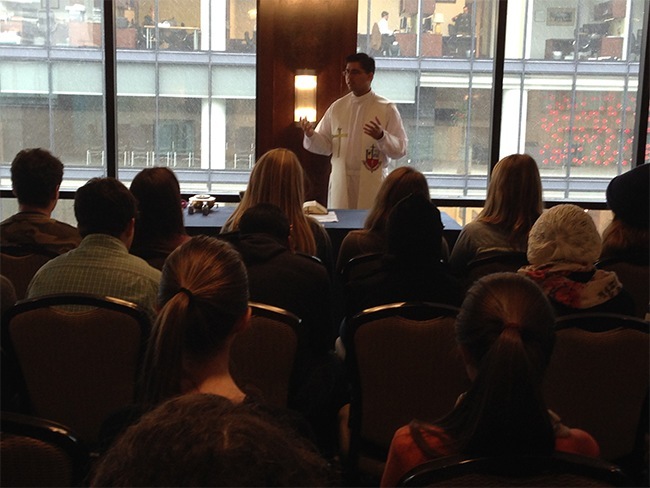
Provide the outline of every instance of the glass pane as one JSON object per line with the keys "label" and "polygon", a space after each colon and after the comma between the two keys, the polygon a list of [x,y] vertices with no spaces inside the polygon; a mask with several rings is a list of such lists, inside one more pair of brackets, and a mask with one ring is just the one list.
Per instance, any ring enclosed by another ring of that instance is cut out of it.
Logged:
{"label": "glass pane", "polygon": [[604,201],[606,185],[611,178],[629,169],[633,164],[633,144],[642,21],[647,2],[636,0],[579,0],[562,5],[552,0],[529,0],[525,2],[509,2],[506,47],[507,62],[503,98],[503,127],[518,128],[503,132],[501,139],[501,156],[516,152],[529,152],[539,164],[546,199]]}
{"label": "glass pane", "polygon": [[[0,45],[4,47],[0,61],[0,172],[3,188],[10,188],[9,165],[16,153],[23,148],[43,147],[51,151],[63,161],[65,169],[61,190],[73,190],[93,176],[106,175],[105,146],[104,72],[101,60],[102,32],[102,0],[72,2],[57,0],[39,0],[35,1],[0,1]],[[82,57],[72,48],[86,48]]]}
{"label": "glass pane", "polygon": [[382,57],[471,58],[475,57],[488,58],[492,56],[495,29],[494,22],[497,2],[488,0],[478,0],[471,2],[444,0],[360,0],[359,7],[357,47],[359,51],[364,51],[374,57]]}
{"label": "glass pane", "polygon": [[521,26],[523,31],[525,26],[530,30],[529,44],[526,57],[533,59],[544,59],[560,61],[615,61],[638,60],[640,52],[640,44],[644,4],[644,0],[633,0],[629,2],[625,0],[580,0],[562,5],[553,0],[537,0],[529,3],[530,8],[528,12],[523,10],[516,12],[519,17],[526,16],[527,22],[522,22]]}
{"label": "glass pane", "polygon": [[[358,49],[375,56],[377,67],[372,89],[396,103],[401,114],[409,140],[408,155],[397,164],[409,164],[424,172],[428,179],[432,195],[437,198],[482,198],[485,194],[489,156],[490,111],[493,85],[491,76],[495,34],[497,1],[483,0],[473,1],[383,0],[359,0]],[[399,58],[415,58],[416,62],[407,64]]]}
{"label": "glass pane", "polygon": [[[133,9],[134,24],[144,30],[144,52],[132,53],[118,52],[117,74],[118,86],[118,175],[128,184],[139,170],[147,166],[162,165],[174,169],[185,193],[236,193],[245,188],[255,156],[255,60],[256,0],[171,0],[149,1],[122,0],[115,5],[118,19]],[[228,57],[200,58],[180,57],[172,52],[203,50],[219,53],[228,49],[242,54],[234,66]]]}

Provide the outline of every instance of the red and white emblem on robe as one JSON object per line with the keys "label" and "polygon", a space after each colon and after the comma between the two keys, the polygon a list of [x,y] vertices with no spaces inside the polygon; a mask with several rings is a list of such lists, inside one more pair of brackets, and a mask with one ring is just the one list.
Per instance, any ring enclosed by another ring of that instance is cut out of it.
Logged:
{"label": "red and white emblem on robe", "polygon": [[364,165],[370,172],[374,172],[376,170],[380,167],[380,161],[379,157],[380,153],[379,149],[373,144],[373,145],[366,149]]}

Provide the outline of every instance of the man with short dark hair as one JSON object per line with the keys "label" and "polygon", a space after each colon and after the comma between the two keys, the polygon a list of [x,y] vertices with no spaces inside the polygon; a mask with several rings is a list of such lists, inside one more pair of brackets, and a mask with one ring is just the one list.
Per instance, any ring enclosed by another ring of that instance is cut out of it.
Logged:
{"label": "man with short dark hair", "polygon": [[136,209],[136,200],[129,190],[115,178],[94,178],[76,191],[74,208],[79,230],[83,239],[79,247],[48,262],[37,272],[29,286],[27,296],[31,298],[56,293],[87,293],[115,297],[135,303],[147,311],[152,319],[155,314],[155,302],[161,273],[140,258],[129,254],[129,249],[133,240]]}
{"label": "man with short dark hair", "polygon": [[4,247],[14,247],[49,255],[56,255],[64,253],[78,246],[82,238],[75,227],[51,218],[52,213],[58,201],[59,189],[63,176],[63,163],[44,148],[21,150],[12,161],[11,174],[13,193],[17,198],[19,212],[0,223],[0,244]]}
{"label": "man with short dark hair", "polygon": [[375,60],[364,53],[353,53],[346,58],[346,66],[343,73],[350,92],[332,103],[317,126],[303,118],[300,123],[304,133],[303,145],[308,151],[326,156],[331,155],[331,172],[329,188],[328,208],[370,208],[392,160],[401,158],[406,155],[408,141],[399,112],[394,104],[387,99],[376,94],[371,88],[375,70]]}

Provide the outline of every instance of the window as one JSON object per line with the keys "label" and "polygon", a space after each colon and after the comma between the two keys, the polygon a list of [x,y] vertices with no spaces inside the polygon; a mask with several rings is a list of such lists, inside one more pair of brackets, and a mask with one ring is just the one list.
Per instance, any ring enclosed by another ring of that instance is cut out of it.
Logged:
{"label": "window", "polygon": [[116,90],[116,161],[107,161],[106,92],[103,1],[31,0],[18,2],[0,0],[0,125],[2,132],[0,149],[2,188],[10,188],[9,164],[19,150],[26,147],[46,147],[61,158],[66,167],[63,190],[73,190],[91,177],[115,174],[127,184],[142,167],[164,165],[174,168],[185,192],[233,192],[245,186],[252,163],[241,164],[243,158],[252,162],[255,151],[255,76],[256,0],[226,0],[207,2],[196,0],[115,0]]}
{"label": "window", "polygon": [[[497,0],[359,0],[358,50],[366,50],[376,56],[377,66],[374,89],[397,103],[409,136],[409,154],[397,164],[410,164],[427,174],[433,197],[444,199],[481,199],[485,197],[490,162],[493,98],[501,101],[501,133],[496,135],[500,157],[517,152],[528,152],[538,162],[543,182],[545,199],[559,201],[602,202],[608,180],[634,166],[633,144],[639,82],[639,64],[644,14],[648,4],[642,0],[572,0],[564,3],[553,0],[521,0],[508,2],[502,88],[495,98],[493,73],[497,41]],[[394,41],[388,46],[372,36],[373,26],[384,10],[389,12],[389,28],[394,30]]]}
{"label": "window", "polygon": [[[643,0],[512,0],[507,3],[507,25],[498,26],[500,0],[359,0],[357,48],[375,55],[378,64],[373,89],[398,104],[409,138],[409,153],[396,164],[409,164],[426,173],[433,197],[475,206],[485,195],[493,150],[498,146],[500,158],[514,152],[529,152],[539,164],[547,200],[602,203],[608,180],[634,166],[638,109],[641,42],[648,3]],[[62,158],[67,168],[62,190],[73,190],[93,176],[116,175],[127,184],[142,167],[165,164],[176,171],[184,193],[236,193],[245,187],[255,156],[256,0],[115,0],[115,86],[107,86],[106,61],[103,4],[101,0],[0,0],[0,184],[5,191],[10,188],[9,163],[22,147],[46,147]],[[116,127],[107,127],[105,113],[115,91]],[[382,11],[388,11],[388,34],[377,34]],[[495,99],[501,108],[501,132],[494,131]],[[494,79],[495,65],[504,67],[500,79]],[[505,44],[505,54],[497,56],[497,47]],[[115,157],[108,158],[113,142],[115,138]],[[501,26],[506,37],[496,35]],[[646,141],[646,162],[650,148]]]}

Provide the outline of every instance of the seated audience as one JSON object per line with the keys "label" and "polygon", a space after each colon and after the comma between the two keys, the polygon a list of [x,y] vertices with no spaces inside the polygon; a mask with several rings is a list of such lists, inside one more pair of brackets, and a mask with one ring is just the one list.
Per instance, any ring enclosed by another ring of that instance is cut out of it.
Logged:
{"label": "seated audience", "polygon": [[430,198],[428,184],[423,174],[410,166],[401,166],[392,171],[382,183],[374,202],[373,206],[369,211],[363,229],[350,231],[342,241],[337,260],[337,271],[340,272],[350,259],[363,254],[384,253],[387,247],[386,228],[389,213],[396,204],[410,194],[420,194],[426,198]]}
{"label": "seated audience", "polygon": [[206,236],[197,236],[184,243],[169,255],[163,268],[158,297],[158,314],[152,330],[144,361],[141,383],[142,403],[146,406],[154,406],[171,397],[191,392],[212,393],[221,395],[236,403],[244,402],[246,395],[234,381],[229,370],[230,347],[236,334],[248,326],[251,312],[248,303],[249,296],[246,270],[240,256],[228,243]]}
{"label": "seated audience", "polygon": [[304,195],[304,174],[300,163],[297,157],[292,151],[282,148],[275,148],[262,155],[255,164],[251,173],[248,185],[240,203],[223,227],[221,232],[225,233],[239,230],[239,224],[242,216],[247,209],[259,203],[270,203],[279,207],[289,220],[291,229],[290,240],[291,250],[318,257],[326,266],[329,271],[332,267],[332,252],[330,239],[323,227],[314,219],[305,215],[303,211]]}
{"label": "seated audience", "polygon": [[613,220],[603,232],[601,259],[619,257],[645,256],[646,260],[650,255],[650,236],[648,231],[650,223],[650,190],[650,164],[644,164],[612,179],[607,187],[606,196],[608,205],[614,215]]}
{"label": "seated audience", "polygon": [[463,303],[456,324],[457,341],[472,384],[468,391],[461,396],[450,413],[431,424],[416,420],[397,430],[391,444],[381,486],[396,486],[401,477],[417,465],[435,458],[458,454],[474,457],[502,455],[546,455],[555,450],[597,457],[600,449],[593,438],[582,430],[566,428],[555,414],[546,409],[541,391],[544,373],[550,359],[554,342],[554,314],[551,306],[539,288],[531,281],[514,273],[496,273],[480,279],[472,286]]}
{"label": "seated audience", "polygon": [[298,349],[289,395],[289,407],[299,411],[310,423],[319,446],[326,452],[336,448],[336,423],[338,410],[349,401],[342,373],[342,366],[330,352],[333,348],[335,335],[331,318],[331,286],[326,267],[312,257],[299,253],[293,253],[289,251],[290,228],[288,220],[277,206],[270,204],[257,204],[244,212],[239,223],[239,239],[235,239],[234,244],[241,255],[247,268],[251,300],[280,307],[293,313],[301,319]]}
{"label": "seated audience", "polygon": [[458,306],[462,299],[458,280],[449,273],[446,263],[442,259],[441,245],[443,228],[439,210],[428,198],[417,193],[405,198],[395,206],[388,217],[387,228],[387,254],[383,256],[379,268],[364,277],[352,280],[346,284],[346,318],[341,326],[340,335],[344,348],[349,345],[347,322],[355,315],[365,309],[384,304],[405,301],[419,301],[441,303]]}
{"label": "seated audience", "polygon": [[545,212],[532,227],[528,240],[527,258],[531,264],[520,269],[519,273],[529,277],[541,287],[555,309],[556,315],[564,315],[574,313],[597,312],[617,313],[634,315],[635,307],[632,297],[623,288],[614,272],[596,269],[594,264],[601,253],[601,238],[591,217],[580,207],[568,203],[556,206]]}
{"label": "seated audience", "polygon": [[613,214],[613,221],[604,229],[599,267],[615,271],[626,290],[632,294],[636,305],[636,316],[650,318],[650,235],[649,231],[650,221],[650,165],[646,163],[612,179],[607,188],[607,203]]}
{"label": "seated audience", "polygon": [[499,161],[493,170],[487,192],[487,196],[484,207],[475,220],[466,224],[463,228],[452,250],[449,262],[453,272],[457,275],[463,277],[467,266],[474,259],[488,255],[492,252],[507,251],[515,251],[526,252],[528,232],[541,214],[543,209],[541,181],[537,164],[533,158],[526,154],[512,154]]}
{"label": "seated audience", "polygon": [[304,338],[305,344],[309,351],[305,351],[305,359],[321,356],[333,348],[334,335],[331,324],[331,289],[330,280],[324,265],[306,254],[290,252],[290,225],[286,216],[275,204],[261,203],[247,209],[240,219],[238,236],[225,234],[240,253],[246,266],[251,300],[279,307],[291,312],[300,318],[307,334]]}
{"label": "seated audience", "polygon": [[160,276],[160,271],[150,266],[140,258],[129,254],[128,250],[133,239],[136,210],[136,200],[123,184],[114,178],[93,178],[76,191],[74,209],[80,233],[83,239],[79,247],[46,263],[36,274],[29,285],[27,293],[28,298],[60,293],[86,293],[119,298],[139,305],[153,318],[155,314],[154,309]]}
{"label": "seated audience", "polygon": [[333,479],[327,464],[310,443],[273,419],[248,405],[234,404],[222,396],[195,393],[186,395],[169,400],[144,416],[121,436],[113,447],[100,459],[90,483],[94,487],[151,486],[223,487],[242,486],[326,486],[332,484]]}
{"label": "seated audience", "polygon": [[171,169],[164,167],[144,168],[137,174],[131,184],[130,189],[138,203],[138,211],[136,219],[134,240],[130,250],[131,253],[144,259],[153,267],[161,270],[167,256],[176,248],[190,238],[185,231],[179,182]]}
{"label": "seated audience", "polygon": [[59,189],[63,176],[63,165],[60,160],[46,150],[40,149],[24,149],[17,154],[11,164],[11,176],[13,192],[17,199],[19,212],[0,223],[0,243],[3,247],[10,246],[25,247],[46,254],[59,255],[77,247],[82,240],[77,228],[50,218],[58,201]]}
{"label": "seated audience", "polygon": [[383,304],[402,301],[424,301],[460,305],[461,299],[460,288],[457,281],[448,271],[447,265],[442,258],[442,236],[443,228],[439,210],[428,198],[418,194],[414,194],[405,198],[395,206],[388,217],[387,228],[387,252],[383,258],[379,269],[364,277],[350,281],[346,286],[346,316],[350,317],[367,308]]}

